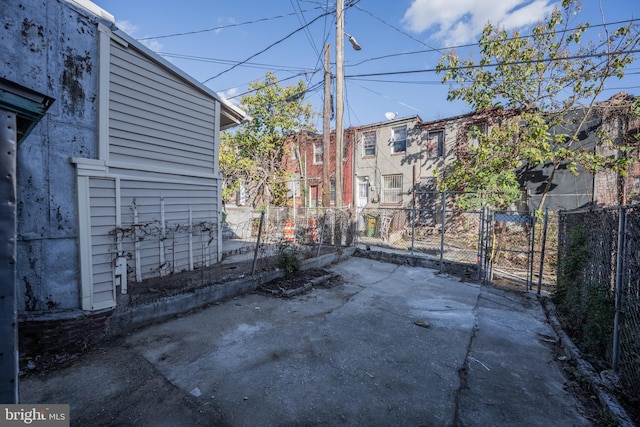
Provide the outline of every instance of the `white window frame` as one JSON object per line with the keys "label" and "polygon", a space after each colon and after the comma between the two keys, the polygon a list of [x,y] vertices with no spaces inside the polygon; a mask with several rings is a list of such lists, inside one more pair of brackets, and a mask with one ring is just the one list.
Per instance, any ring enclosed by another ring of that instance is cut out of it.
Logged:
{"label": "white window frame", "polygon": [[402,204],[403,200],[403,174],[394,174],[392,175],[383,175],[382,185],[381,204],[391,204],[395,205]]}
{"label": "white window frame", "polygon": [[[376,157],[377,139],[376,131],[371,131],[367,132],[362,132],[362,157]],[[367,150],[372,150],[374,153],[368,153]]]}
{"label": "white window frame", "polygon": [[330,202],[331,204],[335,204],[336,194],[336,184],[335,179],[331,179],[330,182]]}
{"label": "white window frame", "polygon": [[316,165],[323,164],[324,147],[322,142],[318,143],[314,143],[313,146],[313,164]]}
{"label": "white window frame", "polygon": [[[435,148],[436,153],[436,157],[444,157],[445,153],[445,129],[437,129],[435,130],[428,131],[427,138],[429,150],[428,151],[430,157],[431,155],[432,148]],[[436,139],[435,147],[430,147],[432,139]]]}
{"label": "white window frame", "polygon": [[[391,149],[392,154],[406,153],[407,147],[407,130],[406,126],[400,126],[392,128],[392,132]],[[398,149],[398,145],[401,145],[401,149]]]}

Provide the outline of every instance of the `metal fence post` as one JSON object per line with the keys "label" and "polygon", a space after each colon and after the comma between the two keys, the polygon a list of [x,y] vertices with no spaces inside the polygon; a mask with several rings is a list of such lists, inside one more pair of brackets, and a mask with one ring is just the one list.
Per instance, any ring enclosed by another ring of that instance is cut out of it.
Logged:
{"label": "metal fence post", "polygon": [[617,245],[616,274],[615,279],[615,308],[613,342],[612,369],[617,372],[619,370],[620,348],[620,319],[622,304],[622,287],[624,286],[625,252],[626,241],[625,237],[626,223],[626,208],[621,206],[619,209],[618,238]]}
{"label": "metal fence post", "polygon": [[414,253],[415,237],[415,232],[416,210],[416,167],[414,164],[412,172],[412,209],[411,232],[411,255],[415,254]]}
{"label": "metal fence post", "polygon": [[543,276],[544,262],[546,243],[548,223],[549,210],[546,206],[543,227],[543,232],[541,245],[540,264],[538,284],[537,295],[541,295],[541,289]]}
{"label": "metal fence post", "polygon": [[261,213],[259,224],[258,236],[257,237],[255,250],[254,255],[251,276],[255,275],[256,266],[258,253],[261,240],[262,231],[263,229],[263,225],[265,216],[265,212],[264,209]]}
{"label": "metal fence post", "polygon": [[487,213],[485,218],[486,224],[485,240],[484,271],[484,277],[483,284],[491,283],[493,279],[493,266],[492,262],[493,252],[493,236],[495,224],[494,223],[494,212],[487,208]]}
{"label": "metal fence post", "polygon": [[415,243],[415,234],[416,212],[416,205],[415,194],[415,190],[414,188],[414,193],[412,210],[411,219],[411,255],[415,254],[414,253]]}
{"label": "metal fence post", "polygon": [[447,193],[445,190],[442,194],[442,214],[441,235],[440,258],[440,269],[439,273],[442,274],[444,267],[443,263],[444,261],[444,250],[446,223],[446,201]]}
{"label": "metal fence post", "polygon": [[533,276],[533,268],[535,249],[535,235],[537,218],[535,213],[530,219],[531,227],[531,232],[529,238],[530,242],[529,249],[530,253],[527,259],[528,261],[527,284],[527,288],[529,291],[532,290]]}
{"label": "metal fence post", "polygon": [[326,210],[323,217],[323,221],[320,234],[317,251],[316,257],[319,257],[320,255],[322,245],[325,231],[326,219]]}
{"label": "metal fence post", "polygon": [[480,212],[480,219],[478,241],[477,263],[478,273],[477,279],[480,281],[482,276],[483,266],[482,259],[483,261],[483,243],[484,239],[485,219],[485,209],[484,206]]}

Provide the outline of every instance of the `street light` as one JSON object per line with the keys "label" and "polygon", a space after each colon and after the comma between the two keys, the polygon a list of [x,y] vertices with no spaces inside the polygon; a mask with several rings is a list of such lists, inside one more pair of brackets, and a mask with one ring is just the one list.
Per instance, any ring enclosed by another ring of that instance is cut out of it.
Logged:
{"label": "street light", "polygon": [[361,47],[353,36],[345,32],[344,34],[348,36],[348,38],[354,49],[354,50],[358,51],[361,50]]}

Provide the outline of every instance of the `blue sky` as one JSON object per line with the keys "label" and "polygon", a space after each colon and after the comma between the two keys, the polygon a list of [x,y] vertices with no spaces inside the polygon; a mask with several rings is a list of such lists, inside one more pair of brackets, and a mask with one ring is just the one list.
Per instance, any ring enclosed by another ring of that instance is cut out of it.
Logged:
{"label": "blue sky", "polygon": [[[335,2],[306,0],[239,0],[234,2],[205,0],[93,0],[98,5],[114,16],[118,26],[192,76],[231,101],[238,100],[251,82],[263,79],[267,71],[274,72],[283,85],[292,85],[302,77],[312,89],[305,98],[318,112],[322,111],[323,47],[325,43],[331,44],[331,60],[335,60],[335,14],[327,13],[335,9]],[[385,120],[386,111],[401,117],[418,114],[423,120],[433,120],[470,112],[467,104],[446,101],[448,85],[440,84],[440,76],[431,71],[439,61],[441,48],[475,43],[486,21],[512,28],[519,28],[526,35],[531,24],[548,14],[558,2],[543,0],[345,0],[346,5],[353,3],[345,12],[345,31],[356,38],[363,50],[355,51],[345,38],[345,126],[358,126]],[[576,24],[588,22],[593,25],[640,18],[640,3],[635,0],[585,0],[581,14],[574,17]],[[640,61],[635,61],[623,80],[611,80],[604,94],[605,99],[620,91],[640,96]],[[426,70],[419,73],[385,75],[373,77],[354,77],[360,74],[401,72],[410,70]],[[475,46],[457,49],[460,55],[478,57]],[[604,31],[600,27],[589,30],[589,36],[596,37]],[[318,119],[318,131],[323,127]]]}

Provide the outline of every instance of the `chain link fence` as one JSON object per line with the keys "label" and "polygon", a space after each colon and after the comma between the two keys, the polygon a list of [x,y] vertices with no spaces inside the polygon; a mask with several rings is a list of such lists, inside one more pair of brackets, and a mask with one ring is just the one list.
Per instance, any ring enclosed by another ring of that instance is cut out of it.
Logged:
{"label": "chain link fence", "polygon": [[559,213],[558,281],[554,299],[564,327],[584,353],[602,370],[612,369],[619,375],[625,395],[637,408],[640,402],[640,205],[624,207]]}
{"label": "chain link fence", "polygon": [[351,246],[354,242],[352,211],[347,208],[302,208],[282,207],[268,207],[263,210],[244,210],[244,216],[236,217],[232,224],[225,221],[222,246],[224,261],[247,258],[247,254],[254,255],[255,269],[272,269],[280,256],[294,253],[300,260],[320,255],[324,251],[333,250],[337,247]]}
{"label": "chain link fence", "polygon": [[527,212],[482,210],[461,210],[454,205],[455,194],[433,192],[428,195],[430,203],[414,208],[397,208],[361,209],[356,216],[356,235],[358,244],[408,251],[414,255],[424,256],[433,259],[442,272],[448,272],[448,266],[456,265],[455,271],[462,270],[466,275],[483,282],[501,286],[552,291],[556,280],[557,248],[557,213],[546,212],[539,219]]}

